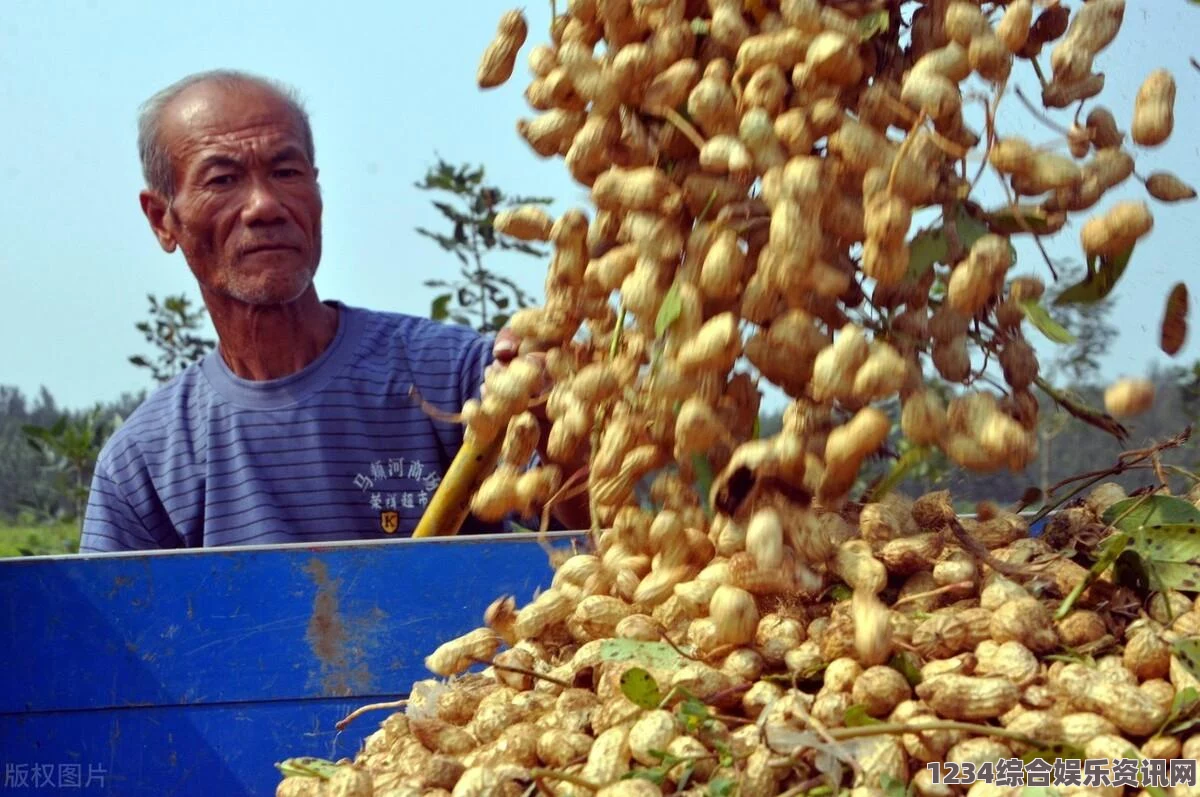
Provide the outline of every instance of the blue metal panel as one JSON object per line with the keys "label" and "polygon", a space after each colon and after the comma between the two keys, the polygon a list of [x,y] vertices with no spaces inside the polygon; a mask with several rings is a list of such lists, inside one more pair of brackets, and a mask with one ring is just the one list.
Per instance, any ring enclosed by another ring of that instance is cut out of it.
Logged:
{"label": "blue metal panel", "polygon": [[[413,681],[429,676],[422,661],[441,642],[479,626],[486,606],[499,595],[512,594],[523,603],[552,579],[546,554],[527,534],[502,537],[211,550],[194,552],[27,558],[0,562],[0,722],[0,758],[5,766],[5,795],[26,793],[15,785],[24,775],[30,793],[44,793],[46,785],[34,786],[34,766],[48,765],[57,779],[79,763],[83,783],[93,769],[93,785],[85,793],[129,796],[179,794],[272,795],[279,776],[272,763],[290,755],[351,756],[379,718],[365,717],[337,738],[333,724],[362,704],[403,697]],[[559,546],[579,537],[555,534]],[[41,768],[38,782],[45,784],[49,769]]]}
{"label": "blue metal panel", "polygon": [[[486,606],[497,596],[511,593],[523,604],[552,578],[545,553],[529,535],[446,539],[15,559],[0,561],[0,734],[0,761],[4,766],[3,795],[44,794],[50,786],[91,795],[272,795],[279,776],[272,764],[288,756],[350,757],[387,712],[364,716],[339,735],[334,724],[360,705],[402,698],[414,681],[428,676],[422,661],[439,643],[479,626]],[[555,534],[556,546],[580,539],[577,535]]]}

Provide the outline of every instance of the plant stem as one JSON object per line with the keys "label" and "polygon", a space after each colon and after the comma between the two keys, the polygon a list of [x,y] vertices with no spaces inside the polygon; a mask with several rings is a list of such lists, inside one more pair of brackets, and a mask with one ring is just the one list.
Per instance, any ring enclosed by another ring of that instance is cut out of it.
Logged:
{"label": "plant stem", "polygon": [[596,784],[579,776],[574,775],[556,770],[540,768],[534,768],[529,770],[530,777],[535,778],[545,778],[561,780],[594,791],[598,791],[602,788],[602,784]]}
{"label": "plant stem", "polygon": [[833,739],[840,741],[871,736],[892,734],[915,733],[941,730],[960,731],[1009,739],[1036,747],[1040,745],[1035,739],[1016,732],[990,726],[951,720],[934,720],[934,721],[915,723],[885,723],[849,728],[831,728],[826,730]]}

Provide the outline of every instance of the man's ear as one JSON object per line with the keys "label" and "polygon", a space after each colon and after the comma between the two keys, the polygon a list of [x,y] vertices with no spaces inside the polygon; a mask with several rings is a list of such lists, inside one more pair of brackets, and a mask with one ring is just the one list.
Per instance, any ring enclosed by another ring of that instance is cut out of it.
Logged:
{"label": "man's ear", "polygon": [[155,191],[143,190],[139,195],[141,207],[151,227],[163,250],[168,253],[174,253],[178,243],[172,231],[169,227],[168,216],[169,204],[162,195]]}

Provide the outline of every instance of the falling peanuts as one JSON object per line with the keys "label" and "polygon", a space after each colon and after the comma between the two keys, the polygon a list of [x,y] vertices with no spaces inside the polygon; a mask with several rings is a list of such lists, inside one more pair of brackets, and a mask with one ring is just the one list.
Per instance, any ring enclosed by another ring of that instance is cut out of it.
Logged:
{"label": "falling peanuts", "polygon": [[890,428],[890,422],[886,415],[874,407],[867,407],[858,411],[851,421],[830,433],[825,449],[825,471],[821,480],[819,493],[832,498],[842,496],[851,486],[863,459],[882,445]]}
{"label": "falling peanuts", "polygon": [[1080,237],[1084,250],[1089,256],[1112,257],[1119,256],[1130,249],[1137,241],[1148,233],[1153,227],[1153,217],[1146,202],[1126,201],[1117,202],[1104,214],[1091,219],[1082,226]]}
{"label": "falling peanuts", "polygon": [[759,620],[759,616],[754,597],[748,592],[735,586],[721,585],[714,591],[709,607],[709,614],[715,625],[718,636],[722,644],[743,645],[752,641],[756,632]]}
{"label": "falling peanuts", "polygon": [[1164,202],[1177,202],[1189,200],[1196,198],[1197,194],[1196,190],[1169,172],[1160,171],[1153,173],[1147,177],[1145,182],[1148,193],[1153,197]]}
{"label": "falling peanuts", "polygon": [[1008,4],[1000,21],[996,26],[995,33],[997,37],[1011,53],[1016,54],[1020,52],[1028,39],[1032,22],[1033,5],[1032,0],[1014,0]]}
{"label": "falling peanuts", "polygon": [[499,232],[525,241],[549,241],[553,220],[542,208],[527,205],[518,208],[503,210],[497,213],[492,226]]}
{"label": "falling peanuts", "polygon": [[[1038,536],[1001,494],[959,517],[949,491],[912,499],[896,478],[935,455],[959,477],[1002,471],[1030,474],[1039,457],[1050,379],[1035,350],[1061,288],[1041,266],[1037,243],[1074,228],[1096,278],[1108,281],[1156,226],[1148,203],[1194,202],[1188,176],[1150,158],[1174,130],[1175,79],[1154,64],[1124,117],[1102,96],[1116,69],[1104,53],[1121,29],[1124,0],[908,0],[565,0],[528,58],[527,111],[516,130],[537,157],[556,160],[582,189],[580,208],[492,207],[499,237],[546,244],[545,303],[510,310],[522,352],[544,351],[544,368],[522,358],[488,371],[481,394],[456,413],[470,446],[496,445],[499,456],[467,498],[476,517],[536,524],[545,507],[579,509],[587,542],[549,553],[555,573],[531,601],[502,597],[483,613],[483,627],[437,646],[405,712],[390,716],[328,781],[341,790],[385,795],[519,795],[538,786],[564,795],[783,794],[825,785],[879,797],[892,777],[925,797],[950,797],[955,787],[933,782],[929,764],[993,764],[1066,743],[1093,757],[1195,758],[1200,741],[1180,706],[1196,679],[1187,639],[1200,633],[1191,593],[1155,593],[1124,574],[1127,556],[1076,595],[1111,539],[1126,491],[1110,483],[1056,509]],[[1154,384],[1124,379],[1105,391],[1101,424],[1118,434],[1121,419],[1153,410]],[[525,39],[524,19],[509,11],[486,55],[486,84],[501,85]],[[1188,291],[1174,278],[1158,339],[1166,355],[1185,352]],[[1043,132],[1021,139],[1017,104],[997,101],[1018,82],[1042,88]],[[786,397],[779,429],[759,425],[769,384]],[[309,793],[317,779],[289,775],[279,793]],[[863,715],[903,730],[871,736]],[[846,778],[826,785],[830,749]],[[1184,501],[1161,486],[1136,498]],[[1008,191],[984,200],[990,176]],[[992,726],[992,737],[947,721]],[[1077,418],[1093,412],[1062,399]]]}
{"label": "falling peanuts", "polygon": [[679,211],[682,204],[682,196],[679,188],[656,167],[644,167],[633,169],[623,169],[614,167],[598,175],[592,187],[592,197],[598,208],[610,210],[632,210],[653,212],[668,216]]}
{"label": "falling peanuts", "polygon": [[1120,379],[1105,390],[1104,397],[1105,409],[1115,417],[1129,417],[1141,414],[1147,411],[1153,404],[1155,396],[1155,389],[1153,383],[1143,379]]}
{"label": "falling peanuts", "polygon": [[724,313],[706,321],[693,339],[686,342],[680,348],[676,360],[683,369],[691,371],[706,371],[722,373],[730,368],[742,350],[740,334],[738,330],[736,316],[732,313]]}
{"label": "falling peanuts", "polygon": [[909,78],[920,73],[929,73],[950,80],[957,90],[957,84],[966,79],[971,72],[967,49],[957,41],[951,40],[943,47],[927,52],[918,59],[909,72]]}
{"label": "falling peanuts", "polygon": [[564,155],[569,151],[575,136],[582,127],[587,118],[585,112],[562,109],[551,109],[532,120],[519,120],[516,127],[519,134],[539,156],[546,158],[556,155]]}
{"label": "falling peanuts", "polygon": [[441,645],[425,659],[425,666],[432,672],[445,677],[464,671],[473,664],[476,659],[488,661],[497,651],[501,642],[500,637],[489,628],[475,630]]}
{"label": "falling peanuts", "polygon": [[851,85],[858,82],[862,74],[863,66],[854,43],[847,35],[834,31],[824,31],[812,39],[805,55],[805,64],[812,69],[817,78],[839,85]]}
{"label": "falling peanuts", "polygon": [[722,135],[732,135],[737,132],[738,118],[736,101],[730,86],[730,69],[727,61],[714,61],[709,64],[700,80],[688,95],[687,104],[687,112],[704,134],[710,138]]}
{"label": "falling peanuts", "polygon": [[1051,63],[1055,81],[1065,84],[1076,83],[1086,78],[1092,71],[1095,57],[1114,40],[1121,26],[1125,9],[1125,0],[1093,0],[1079,7],[1071,21],[1065,36],[1051,50]]}
{"label": "falling peanuts", "polygon": [[893,347],[885,343],[874,343],[870,354],[854,376],[852,394],[856,399],[866,402],[881,400],[899,391],[907,379],[908,374],[906,362]]}
{"label": "falling peanuts", "polygon": [[750,175],[754,167],[754,159],[744,143],[733,135],[718,135],[708,140],[700,151],[700,167],[712,173],[722,175],[728,174],[736,178]]}
{"label": "falling peanuts", "polygon": [[1131,134],[1134,142],[1142,146],[1155,147],[1165,142],[1173,130],[1174,116],[1174,105],[1176,88],[1173,76],[1166,69],[1155,69],[1143,82],[1136,95]]}
{"label": "falling peanuts", "polygon": [[523,14],[516,9],[502,15],[498,27],[496,36],[485,50],[477,71],[476,82],[481,89],[493,88],[502,84],[511,77],[518,52],[525,42],[528,31],[528,27]]}

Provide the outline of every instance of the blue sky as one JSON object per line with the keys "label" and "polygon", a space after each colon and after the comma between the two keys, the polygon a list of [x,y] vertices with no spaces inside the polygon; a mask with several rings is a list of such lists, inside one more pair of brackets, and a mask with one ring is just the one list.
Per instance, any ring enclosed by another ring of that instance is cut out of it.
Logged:
{"label": "blue sky", "polygon": [[[316,283],[321,296],[381,309],[425,315],[433,292],[420,284],[455,269],[455,261],[412,229],[440,223],[427,194],[412,187],[439,153],[452,162],[484,163],[493,182],[510,192],[557,197],[556,212],[587,201],[560,160],[539,160],[515,132],[517,119],[533,115],[522,95],[529,78],[525,58],[532,45],[548,40],[549,2],[525,7],[531,33],[510,83],[483,93],[474,84],[477,61],[509,3],[258,2],[152,3],[115,0],[84,2],[7,0],[0,16],[0,153],[0,275],[5,305],[0,317],[0,382],[34,393],[44,384],[66,407],[82,407],[152,385],[147,375],[127,363],[128,355],[149,350],[133,324],[145,316],[146,294],[199,293],[182,257],[159,250],[137,205],[141,180],[135,145],[135,109],[151,93],[189,72],[218,67],[241,68],[281,79],[299,88],[311,112],[325,201],[323,262]],[[1134,151],[1141,173],[1167,168],[1194,185],[1200,181],[1197,99],[1200,76],[1187,62],[1200,48],[1200,11],[1181,0],[1129,0],[1122,37],[1097,60],[1108,79],[1104,99],[1127,130],[1137,88],[1147,71],[1163,65],[1177,76],[1176,134],[1167,145],[1149,152]],[[1195,307],[1200,297],[1195,240],[1198,202],[1167,206],[1152,202],[1157,224],[1149,240],[1140,246],[1121,285],[1116,317],[1123,334],[1105,364],[1106,376],[1142,372],[1148,364],[1168,360],[1157,348],[1158,323],[1165,294],[1174,281],[1189,281]],[[1000,129],[1044,144],[1056,137],[1007,96]],[[539,297],[546,264],[514,256],[493,262]],[[1049,243],[1053,258],[1078,255],[1078,226],[1070,227]],[[1019,272],[1048,275],[1037,254],[1022,246]],[[1132,179],[1100,204],[1146,195]],[[1183,363],[1200,357],[1195,333],[1177,359]],[[1034,79],[1020,64],[1014,74],[1027,87]]]}

